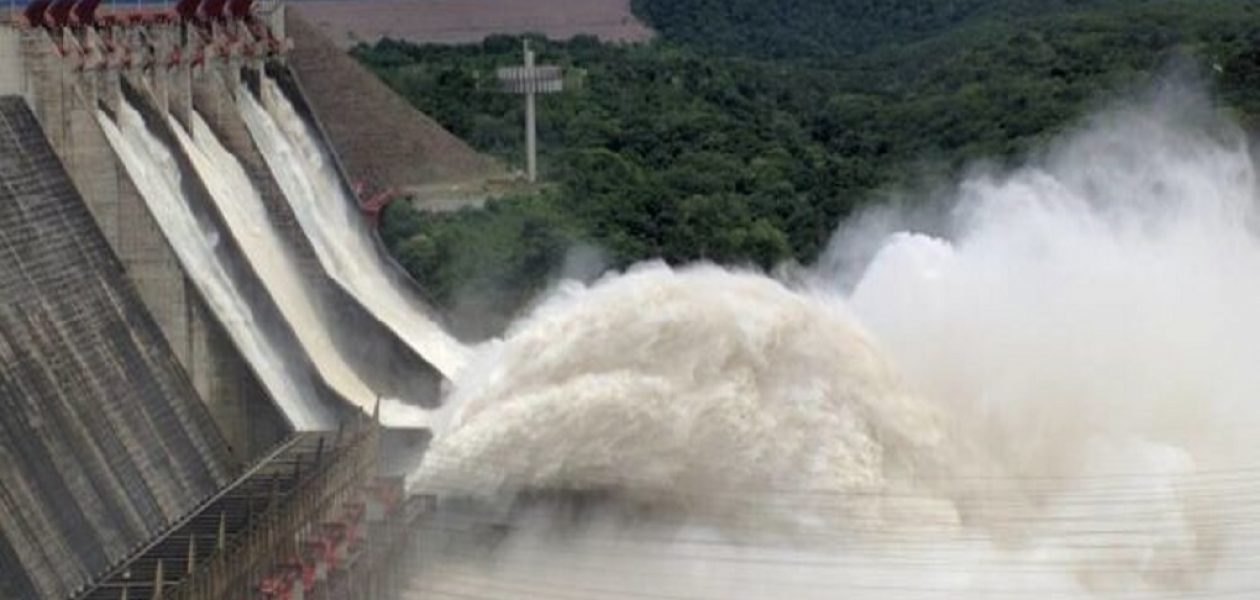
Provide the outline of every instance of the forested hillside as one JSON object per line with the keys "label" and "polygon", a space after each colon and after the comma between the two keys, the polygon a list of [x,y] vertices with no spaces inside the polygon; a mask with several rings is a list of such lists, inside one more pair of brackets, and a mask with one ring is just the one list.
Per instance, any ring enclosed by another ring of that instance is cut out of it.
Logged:
{"label": "forested hillside", "polygon": [[[506,315],[545,283],[575,243],[603,249],[614,267],[657,256],[676,263],[700,259],[768,267],[785,260],[810,261],[818,255],[838,221],[891,185],[911,182],[929,172],[947,173],[974,159],[1011,160],[1114,94],[1140,87],[1173,64],[1193,65],[1246,124],[1260,123],[1260,3],[1251,1],[999,0],[639,0],[634,7],[662,33],[651,44],[623,47],[580,38],[565,43],[537,41],[541,61],[564,65],[578,86],[539,102],[543,175],[555,185],[524,197],[507,198],[482,209],[437,216],[416,214],[407,203],[395,203],[385,213],[383,234],[404,265],[449,306],[468,296],[482,299],[477,308]],[[520,39],[500,37],[470,47],[419,46],[389,41],[356,49],[354,54],[412,102],[480,149],[519,163],[520,99],[498,94],[493,68],[520,62]]]}
{"label": "forested hillside", "polygon": [[1118,0],[785,0],[768,2],[756,0],[632,0],[634,11],[669,39],[715,53],[789,59],[849,57],[886,45],[912,43],[946,31],[1006,17],[1045,16],[1067,10],[1079,10],[1111,5],[1135,4]]}

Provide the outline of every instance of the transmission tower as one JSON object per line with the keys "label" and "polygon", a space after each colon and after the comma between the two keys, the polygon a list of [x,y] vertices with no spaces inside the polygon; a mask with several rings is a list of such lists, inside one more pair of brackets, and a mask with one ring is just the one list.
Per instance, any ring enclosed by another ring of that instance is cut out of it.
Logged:
{"label": "transmission tower", "polygon": [[560,66],[536,66],[534,53],[527,40],[523,43],[524,66],[505,67],[498,69],[497,74],[503,91],[525,96],[525,122],[527,171],[528,181],[535,182],[537,178],[536,99],[536,94],[556,93],[563,90],[563,82]]}

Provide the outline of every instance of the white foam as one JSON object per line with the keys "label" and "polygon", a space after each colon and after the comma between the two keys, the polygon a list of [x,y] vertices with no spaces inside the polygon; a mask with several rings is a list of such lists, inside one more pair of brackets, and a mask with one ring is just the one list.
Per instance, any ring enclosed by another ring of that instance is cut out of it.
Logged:
{"label": "white foam", "polygon": [[[192,116],[193,133],[191,137],[172,117],[168,121],[223,217],[228,228],[241,247],[245,257],[292,328],[304,351],[329,387],[368,415],[374,411],[378,396],[356,373],[332,334],[336,316],[325,312],[313,288],[302,279],[300,266],[272,223],[260,195],[239,161],[221,143],[201,116],[194,112]],[[391,410],[382,412],[382,424],[393,427],[424,427],[423,411],[402,412]]]}
{"label": "white foam", "polygon": [[504,501],[523,489],[597,489],[648,510],[649,522],[549,533],[572,524],[512,522],[519,530],[499,547],[465,554],[440,549],[412,586],[418,598],[446,593],[491,598],[571,597],[788,598],[1145,598],[1254,595],[1260,586],[1256,515],[1260,479],[1253,438],[1260,429],[1260,309],[1260,239],[1255,228],[1260,196],[1251,156],[1240,134],[1191,97],[1175,96],[1138,108],[1107,113],[1024,169],[969,178],[945,201],[955,205],[945,238],[902,230],[879,244],[852,294],[827,278],[794,290],[762,276],[702,266],[674,270],[657,264],[560,292],[475,359],[453,387],[454,413],[440,426],[425,464],[409,479],[412,491]]}
{"label": "white foam", "polygon": [[239,283],[229,276],[216,249],[220,241],[216,233],[202,230],[190,208],[190,201],[183,189],[183,174],[169,149],[148,130],[140,114],[125,101],[121,106],[118,126],[104,112],[98,112],[97,119],[112,147],[124,166],[184,269],[287,419],[298,429],[326,429],[334,420],[318,399],[305,397],[301,391],[311,389],[297,381],[283,362],[279,341],[272,339],[258,319]]}
{"label": "white foam", "polygon": [[323,266],[354,298],[400,337],[402,341],[447,377],[453,377],[466,359],[467,350],[430,317],[425,308],[387,272],[386,259],[380,255],[358,210],[358,201],[347,192],[333,163],[312,127],[302,119],[273,81],[264,77],[262,84],[264,96],[268,101],[266,110],[247,90],[238,94],[241,114]]}

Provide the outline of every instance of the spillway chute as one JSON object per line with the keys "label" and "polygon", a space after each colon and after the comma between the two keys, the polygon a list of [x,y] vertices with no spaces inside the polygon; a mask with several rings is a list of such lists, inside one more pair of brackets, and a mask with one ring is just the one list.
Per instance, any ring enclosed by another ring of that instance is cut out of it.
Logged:
{"label": "spillway chute", "polygon": [[386,408],[380,412],[382,423],[388,426],[414,428],[425,426],[424,411],[395,410],[391,406],[400,401],[382,397],[357,372],[342,339],[337,334],[338,318],[320,298],[315,282],[304,278],[296,257],[272,222],[257,188],[240,162],[223,144],[203,117],[195,110],[191,115],[191,133],[185,131],[173,117],[167,117],[172,129],[207,189],[230,233],[242,249],[244,256],[294,332],[301,347],[325,382],[339,395],[361,412],[372,414],[379,399]]}
{"label": "spillway chute", "polygon": [[295,364],[276,331],[276,324],[267,322],[266,314],[251,300],[251,295],[224,252],[219,233],[194,214],[185,176],[173,153],[148,127],[139,111],[126,101],[120,103],[117,124],[103,111],[97,111],[97,121],[188,276],[198,290],[262,385],[293,427],[299,430],[327,429],[336,425],[334,411],[323,403],[316,386],[300,364]]}
{"label": "spillway chute", "polygon": [[330,154],[324,146],[316,129],[303,118],[274,80],[264,76],[261,81],[262,103],[245,89],[238,94],[240,113],[305,234],[309,239],[322,266],[362,306],[390,329],[419,356],[448,378],[453,376],[467,360],[467,349],[447,333],[414,294],[399,282],[371,238],[371,234],[357,209],[357,203],[341,178]]}

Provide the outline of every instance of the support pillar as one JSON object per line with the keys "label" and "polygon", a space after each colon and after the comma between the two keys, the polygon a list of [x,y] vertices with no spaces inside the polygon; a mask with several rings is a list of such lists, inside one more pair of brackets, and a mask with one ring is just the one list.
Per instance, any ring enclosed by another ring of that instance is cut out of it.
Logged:
{"label": "support pillar", "polygon": [[[536,93],[531,89],[525,94],[526,126],[527,177],[529,182],[537,182],[537,150],[536,127]],[[535,54],[526,41],[525,50],[525,69],[533,69],[535,60]]]}
{"label": "support pillar", "polygon": [[153,587],[153,600],[161,600],[163,596],[164,576],[164,564],[162,559],[158,559],[157,563]]}

